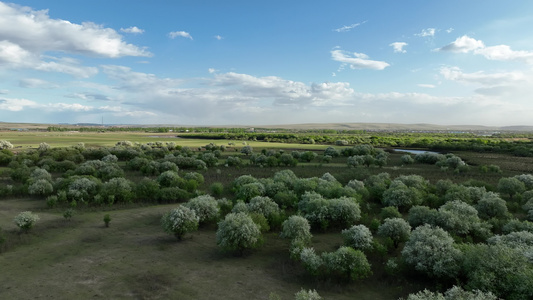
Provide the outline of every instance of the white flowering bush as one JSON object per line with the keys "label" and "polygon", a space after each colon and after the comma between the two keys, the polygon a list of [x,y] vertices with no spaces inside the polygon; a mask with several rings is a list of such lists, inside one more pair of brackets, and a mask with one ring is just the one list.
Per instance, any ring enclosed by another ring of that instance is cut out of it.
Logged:
{"label": "white flowering bush", "polygon": [[261,196],[265,195],[266,190],[264,185],[262,183],[258,182],[251,182],[253,183],[248,183],[243,185],[238,188],[236,195],[237,198],[246,201],[248,201],[253,198],[257,196]]}
{"label": "white flowering bush", "polygon": [[268,197],[258,196],[253,197],[247,205],[249,212],[253,212],[261,214],[266,218],[270,220],[272,216],[279,213],[280,211],[278,204]]}
{"label": "white flowering bush", "polygon": [[100,160],[107,163],[117,163],[118,161],[118,160],[117,156],[113,155],[114,154],[110,154],[105,156]]}
{"label": "white flowering bush", "polygon": [[162,187],[171,187],[178,186],[179,182],[180,182],[180,178],[177,172],[169,170],[162,173],[157,177],[157,181],[161,186]]}
{"label": "white flowering bush", "polygon": [[220,210],[219,205],[216,199],[209,195],[201,195],[190,200],[184,205],[195,212],[195,213],[199,218],[200,223],[212,221],[216,220],[218,218]]}
{"label": "white flowering bush", "polygon": [[255,224],[251,217],[247,213],[229,213],[224,220],[218,223],[218,229],[216,233],[216,241],[218,246],[227,251],[237,251],[241,256],[246,249],[250,249],[258,247],[262,241],[262,238],[259,226]]}
{"label": "white flowering bush", "polygon": [[500,196],[496,193],[491,192],[487,192],[479,201],[476,206],[477,211],[478,211],[481,218],[488,219],[495,217],[498,218],[505,218],[508,212],[506,201],[500,198]]}
{"label": "white flowering bush", "polygon": [[184,234],[193,231],[197,229],[199,224],[199,218],[194,211],[184,206],[179,206],[164,215],[161,220],[161,224],[165,232],[170,234],[174,234],[178,240],[181,240]]}
{"label": "white flowering bush", "polygon": [[439,292],[432,292],[426,289],[413,294],[410,294],[407,298],[407,300],[458,300],[462,299],[473,300],[495,300],[499,299],[497,296],[490,292],[484,292],[479,290],[467,291],[458,286],[454,286],[449,289],[443,294]]}
{"label": "white flowering bush", "polygon": [[361,218],[361,211],[356,199],[352,197],[339,197],[341,198],[332,199],[328,200],[328,206],[327,204],[328,213],[328,217],[331,223],[344,227],[351,226]]}
{"label": "white flowering bush", "polygon": [[411,232],[411,234],[402,251],[402,256],[408,265],[412,266],[416,270],[433,277],[450,278],[454,278],[457,274],[459,270],[459,263],[461,256],[461,252],[454,247],[454,240],[448,233],[439,227],[433,227],[427,224],[418,227]]}
{"label": "white flowering bush", "polygon": [[371,267],[364,253],[359,250],[354,250],[353,248],[344,246],[333,252],[322,253],[321,257],[323,259],[326,272],[329,276],[335,277],[341,279],[354,280],[366,278],[372,274]]}
{"label": "white flowering bush", "polygon": [[303,265],[310,274],[316,276],[320,274],[321,273],[320,271],[324,264],[324,260],[315,252],[314,248],[303,248],[300,252],[300,259]]}
{"label": "white flowering bush", "polygon": [[367,226],[361,225],[355,225],[347,229],[346,229],[341,232],[345,245],[351,247],[355,249],[363,250],[368,250],[372,248],[373,238],[372,234]]}
{"label": "white flowering bush", "polygon": [[301,216],[293,215],[283,222],[282,227],[282,231],[280,235],[282,238],[295,239],[300,239],[307,242],[312,238],[312,234],[310,232],[310,225],[307,219]]}
{"label": "white flowering bush", "polygon": [[452,233],[465,235],[469,233],[476,228],[476,227],[480,222],[478,215],[478,211],[470,205],[460,200],[456,200],[448,202],[439,208],[437,218],[437,223],[444,229]]}
{"label": "white flowering bush", "polygon": [[28,187],[28,193],[31,195],[47,195],[52,193],[53,191],[53,187],[51,183],[47,180],[43,179],[39,179],[35,181]]}
{"label": "white flowering bush", "polygon": [[30,211],[24,211],[19,214],[14,218],[14,222],[21,230],[25,231],[29,231],[35,224],[40,218],[37,214],[34,214]]}
{"label": "white flowering bush", "polygon": [[38,148],[39,153],[40,152],[44,152],[52,148],[51,147],[49,144],[48,144],[44,142],[41,142]]}
{"label": "white flowering bush", "polygon": [[9,141],[5,140],[0,140],[0,149],[12,149],[14,147]]}
{"label": "white flowering bush", "polygon": [[295,300],[321,300],[323,299],[318,293],[316,290],[306,290],[302,288],[300,291],[295,294]]}
{"label": "white flowering bush", "polygon": [[399,243],[405,241],[409,238],[411,231],[411,227],[408,222],[401,218],[389,218],[385,219],[384,223],[379,226],[378,231],[378,235],[391,238],[394,243],[394,247],[398,247]]}
{"label": "white flowering bush", "polygon": [[98,191],[99,185],[96,180],[92,180],[88,178],[76,178],[68,187],[67,195],[69,199],[78,202],[85,202],[92,198]]}

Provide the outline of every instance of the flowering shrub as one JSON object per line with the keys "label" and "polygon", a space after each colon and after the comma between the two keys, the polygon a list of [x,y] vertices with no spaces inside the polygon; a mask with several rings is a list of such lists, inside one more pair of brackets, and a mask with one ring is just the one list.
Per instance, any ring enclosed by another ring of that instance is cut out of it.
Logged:
{"label": "flowering shrub", "polygon": [[30,230],[40,218],[37,214],[34,214],[30,211],[24,211],[19,214],[14,218],[14,222],[21,230],[26,231]]}
{"label": "flowering shrub", "polygon": [[209,195],[204,195],[193,198],[183,205],[187,207],[192,210],[193,210],[198,217],[200,223],[205,222],[216,220],[219,214],[220,209],[216,199]]}
{"label": "flowering shrub", "polygon": [[406,241],[409,237],[411,230],[411,226],[404,219],[400,218],[389,218],[384,220],[384,223],[378,227],[378,233],[379,235],[391,238],[394,243],[394,246],[397,247],[400,242]]}
{"label": "flowering shrub", "polygon": [[445,231],[438,227],[433,227],[427,224],[418,227],[412,232],[402,251],[402,255],[408,265],[413,266],[416,270],[433,277],[442,277],[454,278],[459,270],[459,264],[461,252],[453,247],[454,239]]}
{"label": "flowering shrub", "polygon": [[372,247],[373,238],[371,232],[366,226],[362,225],[354,225],[348,229],[342,230],[342,236],[344,240],[345,245],[351,247],[355,249],[364,250],[371,249]]}
{"label": "flowering shrub", "polygon": [[267,218],[267,219],[280,212],[278,205],[278,204],[268,197],[257,196],[253,198],[252,198],[248,204],[247,203],[248,210],[249,212],[253,212],[261,214]]}
{"label": "flowering shrub", "polygon": [[320,274],[320,270],[323,266],[324,265],[324,261],[320,256],[316,254],[314,248],[303,248],[300,253],[300,259],[302,263],[308,272],[312,275],[316,276]]}
{"label": "flowering shrub", "polygon": [[372,274],[371,267],[364,253],[359,250],[355,250],[349,247],[342,246],[336,252],[323,253],[321,256],[324,262],[326,272],[331,276],[343,279],[356,280],[366,278]]}
{"label": "flowering shrub", "polygon": [[295,239],[300,239],[304,241],[309,241],[312,237],[310,230],[310,225],[307,219],[301,216],[293,215],[283,222],[282,227],[282,231],[280,235],[282,238]]}
{"label": "flowering shrub", "polygon": [[295,294],[295,300],[321,300],[323,299],[318,293],[316,290],[304,290],[303,287],[300,291]]}
{"label": "flowering shrub", "polygon": [[259,226],[255,224],[251,217],[245,213],[231,213],[226,216],[224,220],[218,223],[218,229],[216,233],[216,241],[218,246],[225,250],[232,251],[238,251],[242,256],[244,250],[252,248],[258,247],[261,241],[261,234]]}
{"label": "flowering shrub", "polygon": [[199,218],[194,211],[184,206],[179,206],[164,215],[161,220],[161,224],[165,232],[170,234],[174,234],[178,240],[181,240],[184,234],[195,230],[198,228]]}

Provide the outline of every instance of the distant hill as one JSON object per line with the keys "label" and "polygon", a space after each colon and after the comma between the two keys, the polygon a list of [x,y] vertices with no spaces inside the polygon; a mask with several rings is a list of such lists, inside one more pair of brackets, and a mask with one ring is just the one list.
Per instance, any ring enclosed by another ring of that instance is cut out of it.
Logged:
{"label": "distant hill", "polygon": [[[268,125],[215,125],[211,126],[205,125],[162,124],[107,124],[106,127],[203,127],[226,128],[272,128],[300,130],[321,129],[350,130],[396,131],[399,130],[404,131],[464,131],[485,131],[489,132],[502,131],[510,131],[533,132],[533,126],[504,126],[500,127],[496,126],[468,125],[441,125],[420,123],[416,124],[384,123],[305,123],[303,124],[290,124]],[[0,130],[19,129],[45,129],[50,126],[73,127],[102,127],[101,124],[86,123],[74,124],[48,124],[26,123],[14,123],[0,122]]]}

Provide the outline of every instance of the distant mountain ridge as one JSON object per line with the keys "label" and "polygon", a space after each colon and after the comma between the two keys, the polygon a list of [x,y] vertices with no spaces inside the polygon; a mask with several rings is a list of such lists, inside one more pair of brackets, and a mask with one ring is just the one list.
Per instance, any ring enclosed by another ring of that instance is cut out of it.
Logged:
{"label": "distant mountain ridge", "polygon": [[[200,127],[227,128],[262,128],[303,130],[320,129],[347,130],[395,131],[479,131],[494,132],[501,131],[524,132],[533,132],[533,126],[522,125],[504,126],[463,125],[442,125],[422,123],[409,124],[393,123],[303,123],[299,124],[287,124],[265,125],[256,124],[244,125],[194,125],[172,124],[104,124],[104,126],[115,127]],[[0,122],[0,129],[26,128],[29,129],[44,129],[50,126],[73,127],[101,127],[101,124],[91,123],[65,124],[66,123],[56,124],[18,123]]]}

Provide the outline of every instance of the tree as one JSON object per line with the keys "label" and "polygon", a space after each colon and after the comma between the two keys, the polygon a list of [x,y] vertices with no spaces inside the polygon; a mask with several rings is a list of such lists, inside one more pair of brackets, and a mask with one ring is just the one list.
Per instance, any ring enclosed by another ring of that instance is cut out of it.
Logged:
{"label": "tree", "polygon": [[308,242],[312,239],[312,235],[310,232],[310,225],[307,219],[301,216],[293,215],[283,222],[282,227],[282,231],[280,235],[282,238],[295,239],[299,239]]}
{"label": "tree", "polygon": [[14,222],[22,231],[27,232],[31,229],[40,218],[37,214],[34,214],[30,211],[25,211],[20,213],[14,218]]}
{"label": "tree", "polygon": [[295,300],[321,300],[323,299],[318,293],[316,290],[304,290],[303,287],[300,291],[295,294]]}
{"label": "tree", "polygon": [[209,195],[201,195],[190,200],[184,205],[195,212],[196,216],[198,216],[200,224],[202,223],[216,220],[218,218],[220,209],[217,202],[215,198]]}
{"label": "tree", "polygon": [[224,220],[218,223],[218,229],[216,233],[216,241],[218,246],[227,251],[237,251],[239,255],[242,255],[246,249],[250,249],[258,247],[262,240],[259,226],[255,224],[250,216],[242,212],[240,213],[229,213]]}
{"label": "tree", "polygon": [[497,218],[503,218],[507,217],[508,211],[506,201],[500,198],[498,194],[491,192],[487,192],[475,206],[479,213],[480,217],[484,219]]}
{"label": "tree", "polygon": [[43,179],[39,179],[35,181],[28,187],[28,193],[31,195],[47,195],[53,192],[53,187],[51,183],[47,180]]}
{"label": "tree", "polygon": [[133,183],[127,179],[119,177],[120,178],[113,178],[107,182],[102,185],[101,193],[107,200],[109,204],[113,204],[115,202],[129,203],[134,197],[133,190]]}
{"label": "tree", "polygon": [[280,210],[278,204],[269,197],[257,196],[253,198],[247,204],[247,208],[250,213],[257,213],[263,216],[268,220],[270,224],[273,224],[274,219],[279,216]]}
{"label": "tree", "polygon": [[328,275],[343,279],[354,280],[366,278],[372,274],[371,267],[364,253],[359,250],[355,250],[352,248],[343,246],[334,252],[326,252],[321,255]]}
{"label": "tree", "polygon": [[0,149],[12,149],[14,147],[9,141],[5,140],[0,140]]}
{"label": "tree", "polygon": [[181,240],[184,234],[193,231],[197,229],[199,224],[199,218],[194,211],[182,205],[172,210],[164,215],[161,219],[161,224],[165,232],[170,234],[174,234],[177,239]]}
{"label": "tree", "polygon": [[468,291],[461,288],[462,287],[454,286],[449,289],[443,294],[439,292],[432,292],[426,289],[413,294],[409,294],[407,300],[498,300],[499,298],[490,292],[485,292],[478,290]]}
{"label": "tree", "polygon": [[404,165],[405,164],[413,164],[414,162],[414,161],[413,157],[409,154],[406,154],[401,157],[401,160]]}
{"label": "tree", "polygon": [[251,146],[247,145],[248,146],[244,146],[241,150],[241,153],[245,154],[247,156],[253,153],[253,148]]}
{"label": "tree", "polygon": [[372,234],[366,226],[362,225],[354,225],[348,229],[342,230],[342,235],[345,245],[354,249],[359,250],[368,250],[372,248],[373,238]]}
{"label": "tree", "polygon": [[400,218],[389,218],[385,219],[384,223],[379,226],[378,231],[378,235],[391,238],[394,243],[395,248],[397,248],[400,242],[404,242],[409,238],[411,231],[411,226],[404,219]]}
{"label": "tree", "polygon": [[413,187],[409,187],[402,182],[395,179],[391,184],[389,188],[383,192],[382,203],[387,206],[394,206],[402,208],[408,208],[415,205],[421,204],[422,200],[421,193],[414,188]]}
{"label": "tree", "polygon": [[459,235],[464,235],[468,234],[479,226],[480,220],[478,216],[478,212],[475,208],[464,202],[459,200],[448,202],[439,208],[437,218],[437,223],[444,229]]}
{"label": "tree", "polygon": [[513,177],[508,177],[510,178],[501,178],[498,183],[497,188],[499,192],[504,194],[508,194],[511,200],[512,200],[513,196],[520,193],[524,192],[526,188],[524,182],[523,182],[518,179]]}
{"label": "tree", "polygon": [[426,274],[432,277],[443,278],[454,278],[457,274],[460,268],[459,263],[461,256],[461,252],[453,247],[454,240],[448,233],[439,227],[433,227],[427,224],[418,227],[411,232],[411,234],[402,251],[402,255],[408,265],[412,266],[416,270]]}
{"label": "tree", "polygon": [[505,297],[505,299],[533,299],[533,266],[530,261],[526,258],[522,249],[518,248],[513,248],[501,243],[492,245],[480,244],[467,244],[463,245],[464,257],[462,267],[464,273],[467,279],[466,288],[493,292],[497,297]]}

